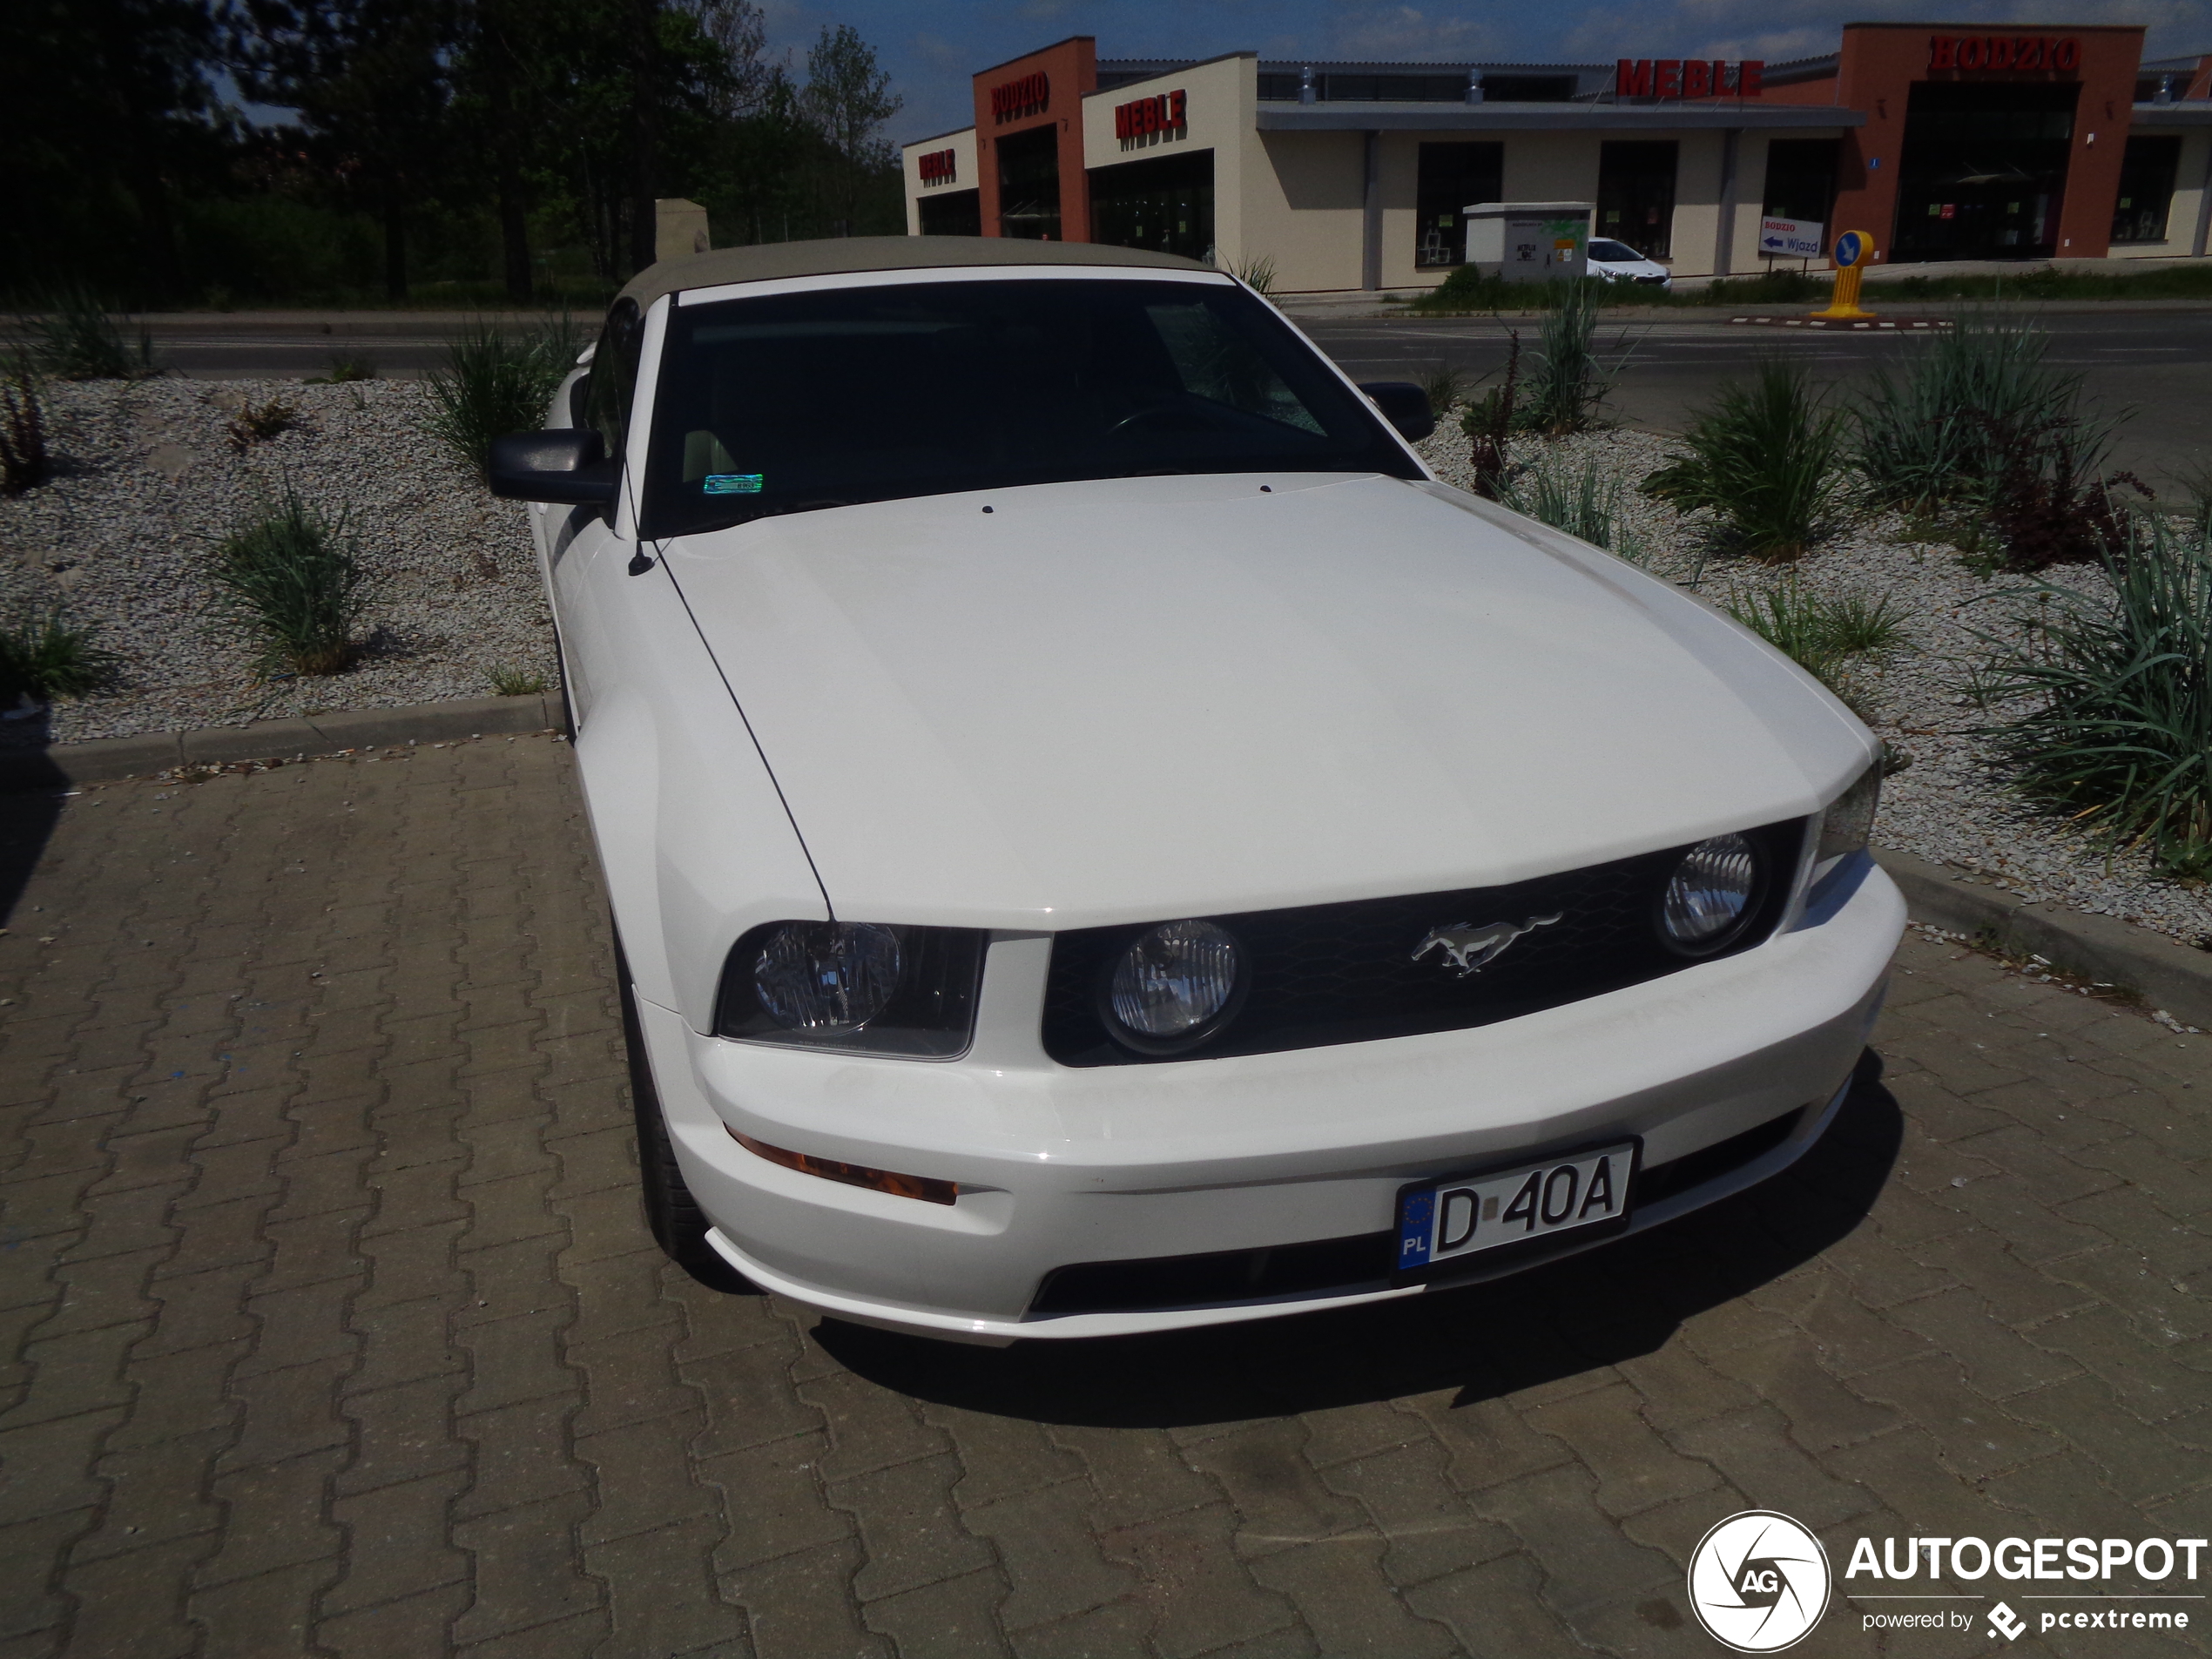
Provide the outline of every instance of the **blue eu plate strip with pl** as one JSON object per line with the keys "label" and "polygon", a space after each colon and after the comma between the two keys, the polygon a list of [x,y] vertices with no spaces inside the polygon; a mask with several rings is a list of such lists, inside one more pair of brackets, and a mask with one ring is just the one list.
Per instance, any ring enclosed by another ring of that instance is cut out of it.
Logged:
{"label": "blue eu plate strip with pl", "polygon": [[1405,1196],[1402,1203],[1397,1268],[1401,1271],[1425,1264],[1430,1260],[1433,1192],[1423,1191]]}
{"label": "blue eu plate strip with pl", "polygon": [[765,475],[708,474],[703,480],[703,492],[708,495],[759,494],[763,489]]}

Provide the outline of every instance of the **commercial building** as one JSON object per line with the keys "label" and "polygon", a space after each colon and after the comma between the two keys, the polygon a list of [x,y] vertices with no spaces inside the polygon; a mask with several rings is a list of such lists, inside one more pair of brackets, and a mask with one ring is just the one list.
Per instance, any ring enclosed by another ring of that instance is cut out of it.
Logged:
{"label": "commercial building", "polygon": [[1993,35],[1982,24],[1847,24],[1835,54],[1790,63],[1635,58],[1564,64],[1294,63],[1238,53],[1204,61],[1096,59],[1093,37],[1075,37],[974,76],[975,125],[903,146],[909,232],[1048,238],[1166,249],[1245,270],[1264,260],[1284,290],[1413,289],[1439,283],[1464,256],[1465,206],[1481,200],[1593,201],[1595,229],[1686,275],[1740,274],[1762,269],[1761,220],[1775,217],[1871,233],[1880,262],[2202,256],[2212,209],[2212,55],[2142,63],[2141,26],[2078,25]]}

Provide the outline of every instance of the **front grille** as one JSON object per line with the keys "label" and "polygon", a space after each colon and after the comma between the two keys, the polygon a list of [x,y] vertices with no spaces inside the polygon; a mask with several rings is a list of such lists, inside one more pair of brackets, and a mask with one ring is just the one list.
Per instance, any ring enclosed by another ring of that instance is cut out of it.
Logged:
{"label": "front grille", "polygon": [[1669,279],[1664,275],[1637,275],[1634,280],[1635,283],[1643,285],[1663,286]]}
{"label": "front grille", "polygon": [[[1140,1312],[1376,1290],[1392,1285],[1398,1233],[1389,1229],[1370,1234],[1258,1249],[1126,1261],[1076,1264],[1049,1272],[1029,1305],[1029,1318],[1102,1312]],[[1641,1205],[1707,1184],[1735,1171],[1784,1142],[1802,1114],[1795,1110],[1697,1152],[1640,1170],[1631,1191],[1631,1215]],[[1551,1249],[1524,1255],[1524,1265],[1588,1242],[1570,1232],[1554,1236]],[[1444,1267],[1477,1270],[1499,1264],[1480,1253]]]}
{"label": "front grille", "polygon": [[[1238,938],[1247,953],[1250,987],[1243,1007],[1220,1033],[1198,1048],[1163,1057],[1136,1053],[1113,1042],[1101,1012],[1100,986],[1123,950],[1152,924],[1074,930],[1055,938],[1042,1035],[1047,1053],[1064,1066],[1081,1067],[1225,1057],[1427,1033],[1494,1023],[1639,983],[1757,944],[1780,920],[1807,825],[1795,819],[1750,832],[1766,875],[1750,924],[1727,948],[1695,960],[1670,952],[1656,929],[1658,899],[1686,847],[1677,847],[1505,886],[1207,917]],[[1489,965],[1462,979],[1434,953],[1416,962],[1411,954],[1432,927],[1514,921],[1556,914],[1561,920],[1521,935]]]}

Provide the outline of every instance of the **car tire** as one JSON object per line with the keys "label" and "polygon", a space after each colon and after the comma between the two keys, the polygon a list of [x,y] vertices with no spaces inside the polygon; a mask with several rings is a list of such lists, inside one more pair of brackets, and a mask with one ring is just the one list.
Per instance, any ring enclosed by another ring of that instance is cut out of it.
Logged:
{"label": "car tire", "polygon": [[695,1281],[711,1289],[733,1293],[751,1292],[754,1288],[714,1248],[706,1237],[712,1227],[686,1185],[673,1150],[647,1057],[635,994],[626,961],[617,943],[617,966],[624,1029],[637,1143],[642,1204],[649,1231],[665,1255]]}

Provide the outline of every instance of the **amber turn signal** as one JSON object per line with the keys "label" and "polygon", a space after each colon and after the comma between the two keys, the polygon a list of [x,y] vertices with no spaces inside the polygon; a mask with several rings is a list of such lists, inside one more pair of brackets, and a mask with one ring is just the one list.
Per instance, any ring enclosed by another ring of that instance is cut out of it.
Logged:
{"label": "amber turn signal", "polygon": [[887,1171],[797,1152],[764,1143],[730,1127],[728,1133],[749,1151],[770,1162],[809,1175],[905,1197],[948,1205],[955,1204],[959,1189],[956,1182]]}

